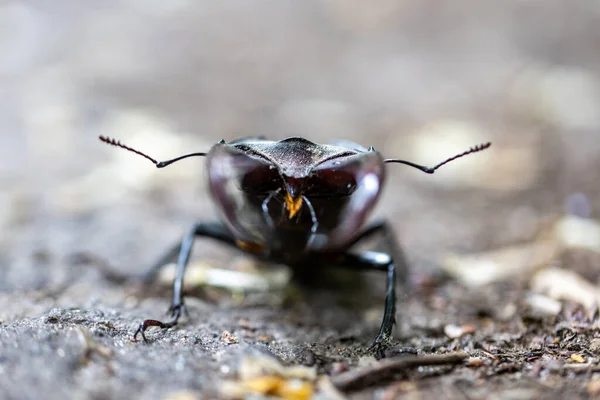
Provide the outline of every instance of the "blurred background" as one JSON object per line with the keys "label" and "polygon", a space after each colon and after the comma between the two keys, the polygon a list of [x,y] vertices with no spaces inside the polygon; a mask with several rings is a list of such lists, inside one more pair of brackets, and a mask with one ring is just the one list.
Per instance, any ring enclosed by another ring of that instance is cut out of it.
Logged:
{"label": "blurred background", "polygon": [[[416,268],[436,267],[443,253],[482,251],[533,239],[547,220],[568,211],[585,217],[596,215],[600,201],[598,182],[600,110],[600,7],[596,1],[481,1],[445,2],[426,0],[189,1],[111,0],[99,3],[74,1],[32,2],[3,0],[0,4],[0,291],[35,290],[69,281],[81,271],[65,262],[73,253],[88,252],[110,261],[112,267],[131,274],[142,271],[197,220],[210,220],[214,215],[205,186],[204,160],[194,158],[159,171],[139,156],[99,143],[98,135],[112,136],[161,160],[192,151],[206,151],[218,140],[260,134],[277,140],[294,134],[319,142],[345,138],[379,150],[385,155],[431,165],[481,142],[493,141],[491,150],[459,160],[430,176],[400,165],[389,165],[388,183],[376,213],[390,219]],[[200,253],[206,256],[219,251],[199,242]]]}

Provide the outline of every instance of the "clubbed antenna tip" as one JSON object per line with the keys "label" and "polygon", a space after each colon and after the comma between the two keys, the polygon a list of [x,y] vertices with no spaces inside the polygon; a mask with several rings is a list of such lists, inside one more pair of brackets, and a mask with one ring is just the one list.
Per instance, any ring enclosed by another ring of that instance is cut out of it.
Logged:
{"label": "clubbed antenna tip", "polygon": [[142,152],[127,146],[123,144],[119,141],[112,138],[100,135],[99,138],[101,141],[110,145],[118,147],[129,151],[139,155],[147,159],[153,163],[158,168],[162,168],[167,166],[182,159],[195,156],[206,156],[206,153],[200,152],[196,153],[192,153],[175,158],[170,160],[162,161],[158,161],[146,154]]}
{"label": "clubbed antenna tip", "polygon": [[101,141],[110,145],[114,146],[130,151],[143,157],[149,160],[154,164],[158,164],[158,161],[154,159],[146,154],[127,146],[123,144],[119,141],[109,137],[107,137],[100,135],[99,138]]}
{"label": "clubbed antenna tip", "polygon": [[384,162],[388,163],[399,163],[411,166],[416,168],[422,171],[427,173],[432,174],[439,168],[444,165],[452,161],[467,155],[481,151],[486,149],[490,147],[492,143],[489,142],[475,146],[464,152],[449,158],[433,167],[429,167],[416,164],[405,160],[397,159],[385,159]]}

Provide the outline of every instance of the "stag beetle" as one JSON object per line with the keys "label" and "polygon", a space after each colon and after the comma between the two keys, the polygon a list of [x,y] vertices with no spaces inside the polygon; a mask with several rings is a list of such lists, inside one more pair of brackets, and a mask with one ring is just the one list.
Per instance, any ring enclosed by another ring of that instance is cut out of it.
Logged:
{"label": "stag beetle", "polygon": [[[177,260],[176,276],[174,280],[170,320],[166,322],[150,319],[144,320],[134,334],[134,341],[139,334],[146,342],[145,331],[150,327],[170,328],[176,325],[184,307],[182,291],[184,275],[195,237],[206,237],[214,239],[266,260],[298,265],[310,259],[311,263],[325,266],[336,265],[366,270],[379,270],[387,273],[387,285],[384,313],[378,336],[368,350],[379,350],[390,341],[396,313],[396,265],[404,265],[404,258],[389,224],[384,221],[371,224],[362,229],[381,192],[385,179],[385,163],[401,163],[431,174],[444,164],[456,159],[489,148],[491,143],[482,144],[450,158],[430,168],[400,159],[385,159],[372,147],[367,149],[357,144],[341,141],[326,145],[318,144],[300,137],[292,137],[278,141],[270,141],[263,138],[247,138],[226,142],[222,140],[215,144],[208,153],[192,153],[165,161],[160,161],[108,137],[100,136],[101,141],[141,155],[160,168],[189,157],[207,157],[209,190],[220,214],[221,223],[195,223],[184,238],[165,254],[151,269],[148,276],[153,277],[164,264]],[[349,251],[355,244],[377,233],[383,234],[390,253],[372,252],[357,253]]]}

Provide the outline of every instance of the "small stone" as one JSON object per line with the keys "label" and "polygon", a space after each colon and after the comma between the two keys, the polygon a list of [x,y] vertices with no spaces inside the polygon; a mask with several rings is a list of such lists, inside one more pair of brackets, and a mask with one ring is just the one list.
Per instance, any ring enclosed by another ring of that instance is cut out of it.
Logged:
{"label": "small stone", "polygon": [[467,334],[473,334],[476,330],[474,326],[470,325],[456,326],[458,325],[449,324],[444,327],[444,333],[450,338],[459,338]]}
{"label": "small stone", "polygon": [[590,351],[595,354],[600,354],[600,338],[595,338],[590,341],[589,348]]}
{"label": "small stone", "polygon": [[238,338],[226,330],[222,332],[221,339],[221,340],[225,342],[227,344],[233,344],[238,343]]}
{"label": "small stone", "polygon": [[229,374],[231,372],[231,368],[227,365],[222,365],[220,368],[220,372],[225,375]]}

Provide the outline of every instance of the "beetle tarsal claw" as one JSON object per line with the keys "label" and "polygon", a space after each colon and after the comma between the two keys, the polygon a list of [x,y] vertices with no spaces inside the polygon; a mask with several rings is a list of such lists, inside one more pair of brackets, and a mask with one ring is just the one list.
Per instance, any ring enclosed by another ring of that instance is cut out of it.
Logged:
{"label": "beetle tarsal claw", "polygon": [[286,205],[286,209],[288,212],[288,218],[291,219],[298,213],[302,206],[303,202],[302,197],[293,198],[288,191],[287,193],[286,191],[285,200]]}

